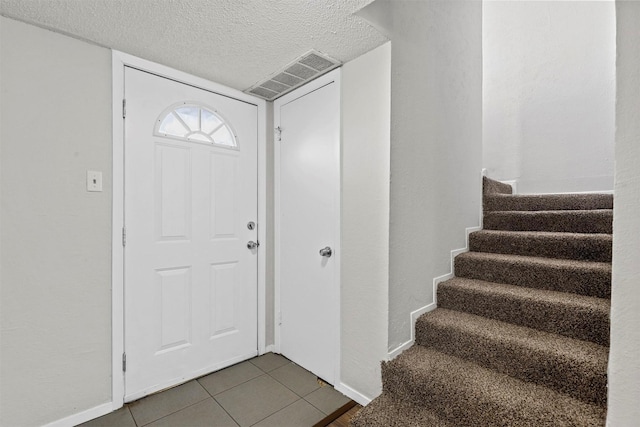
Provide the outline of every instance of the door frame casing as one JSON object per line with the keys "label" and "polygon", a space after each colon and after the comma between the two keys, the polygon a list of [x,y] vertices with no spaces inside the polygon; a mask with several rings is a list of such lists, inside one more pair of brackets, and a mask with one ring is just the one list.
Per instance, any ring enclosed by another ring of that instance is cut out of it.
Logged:
{"label": "door frame casing", "polygon": [[[334,302],[331,312],[331,318],[334,319],[333,328],[335,355],[333,355],[334,373],[334,388],[341,384],[340,370],[341,366],[341,299],[340,295],[341,259],[341,188],[342,178],[341,174],[342,144],[341,138],[342,132],[342,124],[341,113],[339,113],[339,143],[338,158],[340,175],[337,181],[337,186],[334,190],[338,196],[337,228],[334,232],[334,241],[338,247],[333,259],[335,264],[334,279],[331,298]],[[280,181],[281,163],[280,158],[281,152],[277,132],[274,138],[274,295],[274,324],[274,348],[277,353],[281,353],[281,324],[280,320],[281,306],[281,269],[280,236],[281,226],[280,216],[281,212],[280,208],[281,194]],[[330,72],[279,98],[274,101],[274,128],[279,129],[281,124],[280,107],[332,83],[338,85],[338,93],[341,98],[341,67]],[[339,99],[339,105],[342,105],[341,99]]]}
{"label": "door frame casing", "polygon": [[[124,350],[124,248],[122,244],[124,221],[124,126],[123,112],[124,86],[124,71],[127,66],[159,76],[257,106],[257,133],[258,180],[257,184],[258,228],[258,241],[266,242],[266,195],[267,185],[266,172],[267,168],[266,145],[266,101],[217,83],[162,65],[114,50],[112,54],[112,231],[112,410],[122,408],[124,401],[124,377],[122,357]],[[266,255],[264,249],[257,252],[257,349],[259,355],[265,353],[266,305]]]}

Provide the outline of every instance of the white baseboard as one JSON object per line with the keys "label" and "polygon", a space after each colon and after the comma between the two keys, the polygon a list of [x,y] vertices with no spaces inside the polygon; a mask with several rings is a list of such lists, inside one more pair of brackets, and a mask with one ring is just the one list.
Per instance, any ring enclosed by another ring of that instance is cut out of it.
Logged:
{"label": "white baseboard", "polygon": [[[474,227],[469,227],[465,229],[466,237],[466,247],[464,248],[463,249],[461,253],[464,252],[468,252],[469,248],[469,235],[474,232],[482,230],[482,226],[476,226]],[[452,270],[453,273],[453,267],[454,263],[453,262],[453,257],[451,260]],[[453,252],[452,250],[452,256],[453,254],[454,250]]]}
{"label": "white baseboard", "polygon": [[437,290],[438,284],[451,278],[454,277],[454,260],[456,256],[462,253],[468,252],[469,248],[469,236],[472,232],[481,230],[481,227],[476,226],[474,227],[469,227],[465,229],[466,236],[465,241],[466,246],[463,248],[452,250],[450,253],[450,272],[446,274],[434,278],[432,287],[433,291],[433,302],[410,313],[410,339],[389,352],[388,355],[388,360],[392,360],[414,344],[415,340],[415,324],[418,318],[423,314],[434,310],[437,306]]}
{"label": "white baseboard", "polygon": [[356,402],[361,405],[364,406],[368,405],[373,399],[359,392],[346,384],[341,382],[335,388],[335,389]]}
{"label": "white baseboard", "polygon": [[275,344],[270,344],[272,345],[267,345],[265,348],[265,353],[275,352]]}
{"label": "white baseboard", "polygon": [[108,402],[81,412],[63,418],[45,425],[44,427],[72,427],[83,423],[107,414],[114,410],[114,406],[112,402]]}
{"label": "white baseboard", "polygon": [[388,355],[388,360],[392,360],[399,355],[404,351],[413,345],[415,341],[415,324],[418,317],[425,313],[432,311],[436,308],[436,301],[420,308],[416,310],[411,312],[410,316],[411,338],[406,342],[400,345],[393,350],[390,351]]}

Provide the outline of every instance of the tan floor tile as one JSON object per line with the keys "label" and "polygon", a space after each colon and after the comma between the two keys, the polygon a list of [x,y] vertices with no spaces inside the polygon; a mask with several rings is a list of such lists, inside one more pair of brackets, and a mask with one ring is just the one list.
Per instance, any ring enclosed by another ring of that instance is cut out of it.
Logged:
{"label": "tan floor tile", "polygon": [[263,355],[250,360],[250,362],[265,372],[269,372],[280,367],[290,363],[290,361],[284,357],[280,355],[272,353],[267,353]]}
{"label": "tan floor tile", "polygon": [[351,400],[347,397],[335,390],[330,386],[324,386],[304,397],[307,401],[327,415],[330,414]]}
{"label": "tan floor tile", "polygon": [[129,407],[134,418],[138,426],[142,426],[177,411],[211,397],[202,386],[195,380],[182,385],[178,386],[157,394],[152,395],[130,404]]}
{"label": "tan floor tile", "polygon": [[316,376],[293,362],[269,372],[270,375],[300,396],[303,397],[312,392],[320,387]]}
{"label": "tan floor tile", "polygon": [[127,406],[126,406],[111,413],[79,425],[79,427],[112,427],[116,426],[121,427],[136,427],[135,422]]}
{"label": "tan floor tile", "polygon": [[246,361],[198,379],[198,381],[212,396],[222,392],[264,374],[263,371],[251,363]]}
{"label": "tan floor tile", "polygon": [[148,425],[148,427],[209,427],[213,426],[218,427],[237,427],[238,425],[224,410],[213,398],[209,398],[158,420]]}
{"label": "tan floor tile", "polygon": [[299,399],[299,397],[274,379],[267,375],[253,379],[240,385],[215,396],[216,401],[243,427],[250,426],[284,408]]}
{"label": "tan floor tile", "polygon": [[254,427],[298,427],[305,426],[310,427],[325,417],[323,413],[314,407],[303,399],[301,399],[254,425]]}

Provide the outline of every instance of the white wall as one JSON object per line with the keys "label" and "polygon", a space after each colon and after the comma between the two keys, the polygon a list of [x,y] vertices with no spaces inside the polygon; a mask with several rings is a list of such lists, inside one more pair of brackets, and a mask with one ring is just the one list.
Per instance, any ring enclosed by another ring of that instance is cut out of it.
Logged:
{"label": "white wall", "polygon": [[608,1],[485,1],[483,9],[483,64],[484,72],[483,123],[484,143],[483,164],[492,178],[503,180],[517,180],[520,193],[612,190],[613,186],[615,117],[615,2]]}
{"label": "white wall", "polygon": [[381,393],[380,362],[387,357],[389,235],[390,91],[391,45],[388,43],[344,65],[341,72],[342,84],[342,157],[341,296],[341,382],[370,400]]}
{"label": "white wall", "polygon": [[[45,424],[99,405],[111,400],[111,113],[111,55],[109,50],[38,28],[0,17],[1,97],[1,240],[1,372],[0,426],[32,426]],[[103,171],[103,193],[87,193],[86,188],[86,170]]]}
{"label": "white wall", "polygon": [[637,425],[640,418],[640,365],[637,358],[640,353],[640,267],[638,261],[640,257],[640,186],[640,80],[640,3],[632,1],[617,1],[617,69],[616,142],[615,155],[616,161],[613,240],[613,274],[609,371],[609,388],[607,425],[614,427]]}
{"label": "white wall", "polygon": [[410,312],[433,303],[432,279],[450,272],[450,250],[465,247],[465,228],[478,225],[481,195],[480,178],[482,161],[482,2],[429,1],[392,1],[393,6],[391,100],[391,155],[389,325],[389,348],[394,349],[409,340],[411,331]]}

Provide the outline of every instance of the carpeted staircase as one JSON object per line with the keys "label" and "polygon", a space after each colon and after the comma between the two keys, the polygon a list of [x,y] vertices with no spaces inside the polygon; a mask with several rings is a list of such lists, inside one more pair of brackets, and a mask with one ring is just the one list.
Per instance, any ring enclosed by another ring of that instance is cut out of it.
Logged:
{"label": "carpeted staircase", "polygon": [[511,186],[484,178],[484,229],[469,235],[470,251],[455,257],[455,278],[439,284],[437,294],[437,309],[417,319],[415,345],[382,367],[383,393],[357,414],[350,423],[355,427],[419,426],[423,427],[502,426],[558,427],[563,426],[605,426],[611,281],[612,219],[613,196],[600,194],[533,195],[511,195]]}

